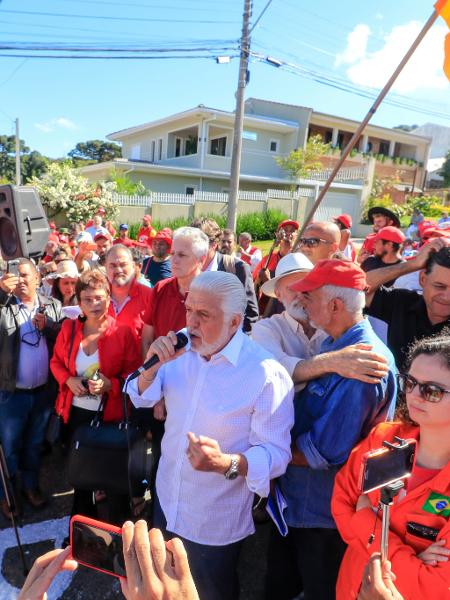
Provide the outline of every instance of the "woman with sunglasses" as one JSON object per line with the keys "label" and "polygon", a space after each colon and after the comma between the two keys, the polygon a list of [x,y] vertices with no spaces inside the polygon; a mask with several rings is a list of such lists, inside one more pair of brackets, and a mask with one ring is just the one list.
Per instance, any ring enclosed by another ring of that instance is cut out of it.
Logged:
{"label": "woman with sunglasses", "polygon": [[341,566],[337,586],[337,600],[350,600],[358,597],[365,565],[372,553],[380,549],[381,519],[377,511],[380,494],[379,490],[361,496],[358,484],[363,457],[368,451],[381,448],[384,441],[394,442],[394,436],[417,440],[416,458],[411,477],[405,480],[405,487],[395,499],[391,508],[388,553],[396,579],[395,585],[405,600],[441,600],[449,598],[450,572],[450,331],[446,330],[438,336],[420,340],[410,349],[408,373],[398,374],[399,391],[398,421],[378,425],[353,451],[348,461],[336,478],[332,504],[332,512],[341,535],[348,547]]}

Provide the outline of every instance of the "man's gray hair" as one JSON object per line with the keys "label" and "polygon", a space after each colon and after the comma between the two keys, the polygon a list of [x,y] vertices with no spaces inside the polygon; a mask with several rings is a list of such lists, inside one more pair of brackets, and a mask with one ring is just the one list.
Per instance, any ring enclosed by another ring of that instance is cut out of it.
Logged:
{"label": "man's gray hair", "polygon": [[250,233],[248,232],[243,232],[241,233],[240,233],[239,237],[245,237],[243,238],[250,240],[248,241],[252,241],[252,237]]}
{"label": "man's gray hair", "polygon": [[347,311],[352,314],[362,313],[365,303],[365,295],[364,291],[333,285],[325,285],[321,288],[325,297],[329,301],[335,298],[338,298],[342,300]]}
{"label": "man's gray hair", "polygon": [[205,233],[202,232],[199,228],[195,227],[189,227],[187,226],[176,229],[173,235],[173,240],[181,238],[189,240],[191,242],[194,255],[199,259],[204,257],[208,254],[209,246],[209,240]]}
{"label": "man's gray hair", "polygon": [[105,257],[105,262],[109,261],[110,256],[115,254],[120,250],[125,251],[125,252],[128,256],[131,263],[133,263],[133,255],[131,251],[128,247],[123,244],[115,244],[106,252]]}
{"label": "man's gray hair", "polygon": [[190,291],[200,291],[207,292],[219,299],[221,303],[221,307],[228,319],[235,314],[244,315],[247,303],[247,299],[243,285],[236,275],[227,272],[219,271],[206,271],[194,278],[190,286]]}

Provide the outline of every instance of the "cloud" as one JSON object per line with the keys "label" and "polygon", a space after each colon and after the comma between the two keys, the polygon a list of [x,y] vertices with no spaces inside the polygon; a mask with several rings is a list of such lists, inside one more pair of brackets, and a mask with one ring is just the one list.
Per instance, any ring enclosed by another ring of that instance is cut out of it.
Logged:
{"label": "cloud", "polygon": [[354,29],[347,37],[347,46],[343,53],[336,56],[335,66],[339,66],[342,64],[351,64],[359,60],[362,60],[366,56],[368,40],[371,34],[369,26],[362,24],[358,24]]}
{"label": "cloud", "polygon": [[[357,25],[347,38],[347,46],[343,53],[336,55],[335,66],[349,65],[346,72],[349,79],[355,84],[371,88],[382,88],[385,84],[422,28],[422,24],[416,21],[411,21],[402,25],[396,26],[384,37],[384,44],[379,50],[372,52],[367,52],[367,46],[371,33],[369,27],[363,24]],[[432,31],[427,34],[392,88],[399,93],[408,93],[421,89],[448,89],[448,81],[443,73],[444,47],[444,38],[449,29],[442,25],[434,26]]]}
{"label": "cloud", "polygon": [[78,126],[72,121],[64,117],[58,117],[44,123],[35,123],[34,125],[36,128],[44,133],[49,133],[53,132],[58,129],[73,130],[77,130]]}

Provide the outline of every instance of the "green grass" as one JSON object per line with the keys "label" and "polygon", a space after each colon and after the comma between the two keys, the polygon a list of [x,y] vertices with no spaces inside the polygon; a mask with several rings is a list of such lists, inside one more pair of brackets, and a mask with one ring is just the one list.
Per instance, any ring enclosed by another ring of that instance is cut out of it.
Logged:
{"label": "green grass", "polygon": [[263,255],[269,254],[268,253],[273,242],[273,240],[258,240],[254,242],[253,241],[253,245],[258,248],[261,249]]}

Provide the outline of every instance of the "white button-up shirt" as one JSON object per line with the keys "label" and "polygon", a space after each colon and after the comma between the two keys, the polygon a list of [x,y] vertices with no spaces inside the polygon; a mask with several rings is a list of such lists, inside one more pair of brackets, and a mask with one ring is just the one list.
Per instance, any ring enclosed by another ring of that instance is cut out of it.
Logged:
{"label": "white button-up shirt", "polygon": [[[208,361],[192,350],[161,366],[153,383],[139,396],[136,379],[129,384],[128,392],[135,407],[152,407],[164,396],[166,402],[167,418],[156,482],[158,497],[167,522],[167,529],[193,542],[209,545],[227,545],[242,539],[254,532],[251,510],[253,493],[268,496],[270,480],[283,474],[290,460],[290,432],[294,421],[292,380],[282,366],[260,346],[239,330],[225,347]],[[193,468],[186,455],[189,431],[216,439],[223,453],[244,454],[248,462],[248,476],[227,480],[222,473],[197,471]]]}
{"label": "white button-up shirt", "polygon": [[269,318],[261,319],[253,325],[251,335],[254,340],[260,344],[273,355],[286,369],[292,377],[296,364],[303,359],[310,359],[319,353],[322,343],[328,336],[324,331],[317,329],[310,339],[306,335],[301,324],[285,311],[283,313],[274,315]]}

